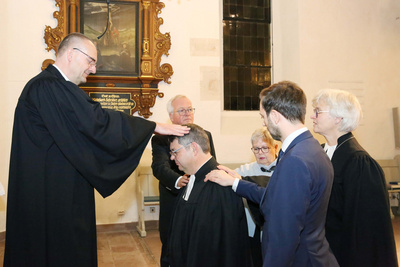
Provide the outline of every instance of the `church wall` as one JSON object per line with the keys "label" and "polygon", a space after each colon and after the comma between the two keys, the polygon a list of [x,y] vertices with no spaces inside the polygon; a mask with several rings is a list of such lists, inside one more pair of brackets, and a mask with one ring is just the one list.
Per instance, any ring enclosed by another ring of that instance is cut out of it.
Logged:
{"label": "church wall", "polygon": [[[312,96],[321,88],[333,88],[349,90],[357,95],[362,105],[364,117],[359,128],[354,132],[359,142],[376,159],[391,159],[400,152],[394,145],[394,133],[392,113],[392,107],[400,107],[400,70],[399,66],[400,54],[399,46],[400,40],[400,2],[391,1],[366,1],[361,5],[353,1],[321,1],[317,3],[310,1],[301,1],[299,26],[300,44],[300,78],[299,82],[307,91],[310,101]],[[312,107],[309,105],[309,113]],[[312,125],[309,118],[308,123]]]}
{"label": "church wall", "polygon": [[[360,127],[355,133],[361,144],[377,159],[392,159],[400,151],[395,149],[391,109],[400,105],[399,74],[400,51],[398,47],[400,35],[400,4],[394,0],[379,1],[365,0],[362,5],[347,1],[316,1],[273,0],[273,75],[274,81],[289,80],[297,82],[305,91],[308,97],[306,125],[312,128],[312,122],[309,118],[312,96],[321,88],[332,87],[354,91],[359,96],[364,110],[364,118]],[[175,94],[185,94],[192,100],[196,109],[195,122],[212,132],[219,162],[245,162],[253,160],[250,149],[250,134],[262,123],[258,112],[224,112],[222,98],[222,2],[213,0],[163,0],[166,5],[160,16],[165,20],[160,32],[171,32],[172,46],[168,57],[163,57],[163,63],[169,63],[175,68],[170,84],[160,83],[160,90],[166,95],[156,102],[151,120],[167,123],[166,103]],[[54,0],[4,0],[0,15],[0,57],[2,61],[0,69],[2,105],[0,105],[0,182],[7,188],[8,171],[13,115],[18,96],[26,82],[39,72],[42,61],[47,58],[54,58],[53,52],[48,53],[43,38],[44,25],[56,26],[56,20],[51,16],[56,9]],[[134,178],[129,178],[128,183],[123,185],[117,195],[126,210],[125,216],[114,217],[120,207],[113,202],[97,198],[98,224],[138,221]],[[0,232],[5,230],[6,197],[0,197]],[[149,145],[141,164],[151,165],[151,153]],[[316,136],[322,143],[322,137]]]}

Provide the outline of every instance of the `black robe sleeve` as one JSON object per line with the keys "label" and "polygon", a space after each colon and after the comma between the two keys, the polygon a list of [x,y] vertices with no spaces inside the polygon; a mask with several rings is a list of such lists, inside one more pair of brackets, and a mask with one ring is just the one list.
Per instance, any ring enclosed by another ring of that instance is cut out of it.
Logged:
{"label": "black robe sleeve", "polygon": [[75,167],[103,197],[110,195],[119,187],[132,172],[138,164],[141,156],[155,128],[155,123],[136,117],[132,117],[120,112],[102,109],[99,103],[92,100],[79,88],[71,82],[65,82],[58,79],[37,80],[31,88],[27,102],[37,107],[38,116],[42,118],[42,122],[47,129],[57,145],[65,156]]}

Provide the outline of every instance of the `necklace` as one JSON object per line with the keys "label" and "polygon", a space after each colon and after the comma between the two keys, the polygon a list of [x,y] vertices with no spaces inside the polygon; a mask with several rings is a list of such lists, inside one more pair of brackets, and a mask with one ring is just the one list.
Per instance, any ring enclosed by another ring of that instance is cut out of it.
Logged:
{"label": "necklace", "polygon": [[345,140],[341,143],[335,148],[335,151],[343,144],[351,139],[355,138],[353,137],[355,136],[353,136],[349,137],[349,138]]}

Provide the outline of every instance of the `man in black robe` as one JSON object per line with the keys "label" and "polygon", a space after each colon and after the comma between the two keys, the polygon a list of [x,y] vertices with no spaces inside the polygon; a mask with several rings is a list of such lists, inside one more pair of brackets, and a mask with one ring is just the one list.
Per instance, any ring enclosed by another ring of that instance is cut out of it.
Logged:
{"label": "man in black robe", "polygon": [[3,266],[58,266],[97,266],[96,230],[94,188],[104,197],[110,196],[121,185],[137,166],[144,149],[154,131],[163,134],[177,133],[179,135],[188,131],[181,126],[161,124],[130,116],[120,112],[102,109],[99,103],[94,101],[76,85],[86,82],[87,75],[96,72],[96,63],[97,53],[94,44],[85,36],[79,33],[74,33],[67,36],[60,44],[55,63],[27,83],[19,99],[15,112],[8,190],[5,257]]}
{"label": "man in black robe", "polygon": [[230,188],[221,187],[216,184],[204,182],[205,175],[218,167],[218,162],[210,155],[210,145],[206,132],[200,127],[193,124],[186,124],[191,128],[190,133],[182,137],[174,137],[170,145],[171,156],[180,170],[191,175],[187,186],[180,193],[177,198],[177,202],[170,229],[168,252],[171,267],[192,267],[196,266],[219,267],[242,267],[251,266],[251,259],[247,237],[247,224],[242,199],[235,194]]}
{"label": "man in black robe", "polygon": [[[187,183],[188,179],[184,172],[180,171],[174,161],[170,159],[170,147],[169,136],[163,135],[154,135],[151,140],[152,150],[152,166],[153,174],[159,181],[160,206],[159,221],[159,231],[162,244],[160,263],[161,267],[168,267],[167,257],[168,235],[171,220],[174,210],[177,196],[180,189],[176,187],[182,188]],[[194,109],[190,100],[186,96],[178,95],[168,100],[167,108],[171,122],[175,124],[184,125],[182,124],[193,123],[194,119]],[[210,143],[210,152],[213,157],[216,158],[211,132],[205,131],[207,133]]]}

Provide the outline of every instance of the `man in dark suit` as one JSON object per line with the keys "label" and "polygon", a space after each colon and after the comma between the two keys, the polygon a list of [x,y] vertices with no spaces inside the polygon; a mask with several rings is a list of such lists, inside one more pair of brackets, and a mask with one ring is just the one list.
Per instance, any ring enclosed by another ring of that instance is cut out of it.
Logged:
{"label": "man in dark suit", "polygon": [[[306,97],[302,89],[292,82],[284,81],[270,86],[260,93],[260,114],[274,139],[282,141],[282,147],[276,168],[266,188],[262,188],[250,182],[239,180],[240,176],[226,168],[211,172],[206,179],[224,185],[232,185],[232,189],[238,194],[260,204],[260,208],[265,220],[262,239],[263,255],[263,266],[325,266],[338,266],[337,262],[330,249],[325,236],[325,220],[333,179],[333,169],[328,157],[321,147],[304,125],[306,109]],[[232,176],[237,176],[234,180]]]}
{"label": "man in dark suit", "polygon": [[251,267],[250,247],[248,245],[246,216],[242,199],[229,188],[223,187],[213,183],[204,183],[205,174],[217,168],[218,164],[215,158],[211,156],[209,141],[206,133],[202,128],[194,124],[186,124],[190,129],[189,133],[182,137],[173,137],[170,144],[171,159],[174,160],[179,169],[190,175],[189,183],[178,195],[174,214],[171,221],[168,248],[168,259],[171,267],[203,267],[207,266],[230,267]]}
{"label": "man in dark suit", "polygon": [[[188,181],[188,176],[182,171],[180,171],[174,161],[170,159],[170,143],[167,136],[159,135],[154,135],[151,141],[152,147],[152,166],[153,174],[159,181],[160,204],[159,225],[160,238],[162,243],[162,250],[160,262],[162,267],[169,265],[166,259],[168,232],[175,205],[176,197],[181,187],[185,186]],[[167,107],[170,119],[172,123],[181,125],[194,122],[194,109],[190,100],[186,96],[178,95],[169,100]],[[206,131],[210,142],[210,147],[211,155],[216,158],[212,137],[210,132]]]}

